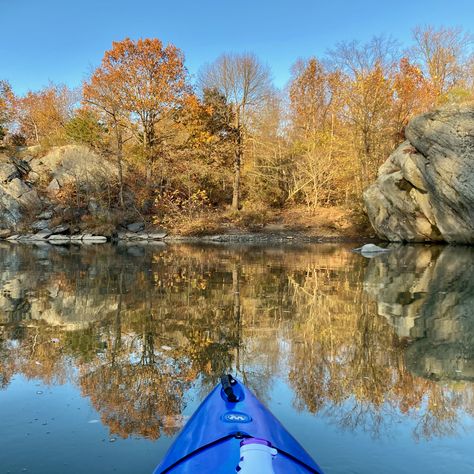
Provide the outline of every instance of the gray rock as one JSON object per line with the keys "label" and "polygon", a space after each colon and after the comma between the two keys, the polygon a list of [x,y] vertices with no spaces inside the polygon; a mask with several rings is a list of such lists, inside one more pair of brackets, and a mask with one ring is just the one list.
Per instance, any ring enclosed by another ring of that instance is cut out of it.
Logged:
{"label": "gray rock", "polygon": [[149,236],[147,233],[139,232],[137,233],[135,233],[133,238],[130,240],[141,241],[147,241],[149,240]]}
{"label": "gray rock", "polygon": [[23,207],[24,208],[30,210],[37,210],[41,209],[42,205],[42,203],[36,190],[31,190],[22,195],[18,200]]}
{"label": "gray rock", "polygon": [[[9,157],[0,153],[0,228],[8,228],[15,229],[28,222],[32,215],[39,212],[45,207],[49,209],[53,205],[50,201],[60,190],[62,185],[67,183],[73,185],[86,195],[92,196],[96,193],[101,192],[109,185],[115,185],[117,173],[116,164],[99,156],[85,146],[68,145],[60,147],[55,147],[45,156],[40,156],[39,150],[28,149],[26,155],[23,150],[18,150],[18,157],[29,155],[27,160],[14,157]],[[45,192],[37,186],[46,179],[50,180]],[[100,212],[95,203],[91,201],[89,210],[91,213]],[[49,210],[47,214],[38,216],[37,220],[51,219],[52,215]]]}
{"label": "gray rock", "polygon": [[52,229],[52,232],[55,234],[65,234],[69,233],[70,229],[70,226],[67,224],[61,224]]}
{"label": "gray rock", "polygon": [[51,219],[53,215],[53,211],[49,210],[47,210],[37,215],[38,219]]}
{"label": "gray rock", "polygon": [[21,220],[23,216],[22,211],[22,207],[19,201],[9,194],[5,192],[4,188],[0,187],[0,224],[4,227],[14,228]]}
{"label": "gray rock", "polygon": [[38,182],[40,178],[40,175],[37,173],[32,171],[32,172],[29,173],[27,179],[30,183],[34,184]]}
{"label": "gray rock", "polygon": [[51,243],[54,244],[61,245],[66,244],[71,242],[69,236],[58,234],[60,235],[50,235],[47,240]]}
{"label": "gray rock", "polygon": [[58,180],[55,178],[51,180],[46,189],[46,192],[51,195],[55,195],[60,190],[60,186]]}
{"label": "gray rock", "polygon": [[33,235],[33,234],[28,233],[26,234],[20,235],[17,240],[22,241],[28,241],[32,239]]}
{"label": "gray rock", "polygon": [[0,163],[0,182],[3,183],[7,183],[11,181],[12,179],[17,178],[20,176],[14,164],[8,161],[1,160]]}
{"label": "gray rock", "polygon": [[70,240],[70,237],[66,235],[58,234],[52,234],[54,235],[50,235],[49,239],[52,240],[59,240],[61,239]]}
{"label": "gray rock", "polygon": [[9,237],[12,233],[13,232],[9,229],[0,229],[0,239],[5,239]]}
{"label": "gray rock", "polygon": [[39,232],[35,234],[32,236],[32,240],[46,240],[51,235],[51,231],[48,229],[44,229]]}
{"label": "gray rock", "polygon": [[393,241],[442,241],[474,244],[474,107],[470,105],[452,105],[417,117],[410,122],[406,129],[407,141],[399,146],[380,169],[377,181],[365,191],[364,198],[369,218],[378,235],[382,238]]}
{"label": "gray rock", "polygon": [[370,244],[366,244],[359,248],[353,249],[353,251],[359,253],[363,256],[370,258],[382,254],[384,254],[391,251],[390,249],[383,248],[378,246],[374,244],[368,243]]}
{"label": "gray rock", "polygon": [[144,230],[145,226],[146,225],[142,222],[137,222],[127,225],[127,230],[131,232],[136,232],[134,233]]}
{"label": "gray rock", "polygon": [[46,156],[32,159],[29,163],[33,171],[41,175],[47,175],[52,176],[54,183],[51,190],[53,194],[62,186],[68,183],[73,183],[82,188],[86,188],[90,191],[97,190],[103,190],[105,185],[115,180],[117,175],[117,169],[115,163],[105,160],[87,147],[80,145],[68,145],[60,147],[54,147]]}
{"label": "gray rock", "polygon": [[13,164],[14,164],[20,175],[20,176],[24,176],[28,174],[31,170],[31,167],[28,162],[22,159],[11,157],[11,160]]}
{"label": "gray rock", "polygon": [[32,229],[38,231],[46,229],[49,227],[50,221],[48,220],[37,220],[39,221],[35,221],[31,226]]}
{"label": "gray rock", "polygon": [[18,178],[14,178],[14,179],[10,181],[10,182],[6,188],[7,192],[13,196],[13,197],[18,198],[24,194],[30,192],[31,188]]}
{"label": "gray rock", "polygon": [[158,232],[150,233],[148,234],[148,238],[151,240],[160,240],[166,237],[167,236],[167,232],[165,231],[156,231]]}

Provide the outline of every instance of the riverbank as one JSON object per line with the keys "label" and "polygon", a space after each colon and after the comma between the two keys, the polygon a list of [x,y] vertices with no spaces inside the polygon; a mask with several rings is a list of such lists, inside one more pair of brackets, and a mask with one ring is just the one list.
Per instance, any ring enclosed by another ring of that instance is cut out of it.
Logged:
{"label": "riverbank", "polygon": [[79,228],[66,224],[61,224],[51,229],[42,229],[37,232],[25,232],[3,231],[0,236],[4,240],[21,243],[34,242],[43,242],[58,245],[69,244],[87,244],[123,241],[135,243],[141,243],[162,241],[167,242],[189,242],[270,243],[303,242],[311,243],[324,242],[367,242],[376,240],[376,236],[363,218],[352,211],[338,207],[316,209],[313,213],[303,209],[292,209],[280,211],[266,211],[261,213],[241,211],[240,213],[219,212],[203,214],[198,217],[168,221],[168,227],[159,226],[143,222],[135,222],[104,234],[93,228]]}

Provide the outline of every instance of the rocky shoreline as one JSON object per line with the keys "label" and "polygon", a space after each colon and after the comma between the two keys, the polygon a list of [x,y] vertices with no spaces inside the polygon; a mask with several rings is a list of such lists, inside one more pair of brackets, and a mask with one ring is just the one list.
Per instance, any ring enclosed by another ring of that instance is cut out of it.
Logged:
{"label": "rocky shoreline", "polygon": [[35,234],[13,234],[7,237],[0,237],[0,240],[12,243],[33,244],[43,243],[44,244],[59,245],[76,244],[74,245],[87,244],[118,243],[144,244],[161,242],[168,243],[226,243],[243,244],[247,243],[266,244],[345,243],[374,242],[378,240],[360,236],[349,236],[345,237],[337,236],[316,236],[299,233],[280,232],[236,233],[195,236],[188,236],[169,234],[165,231],[143,232],[119,232],[111,236],[95,235],[91,233],[69,234],[40,231]]}

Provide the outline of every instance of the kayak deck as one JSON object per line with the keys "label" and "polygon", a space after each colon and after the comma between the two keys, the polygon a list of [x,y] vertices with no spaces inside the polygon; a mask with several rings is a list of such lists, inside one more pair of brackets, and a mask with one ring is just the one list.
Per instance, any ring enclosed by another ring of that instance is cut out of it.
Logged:
{"label": "kayak deck", "polygon": [[321,469],[298,442],[288,432],[273,415],[245,386],[229,376],[228,380],[217,386],[205,399],[185,426],[154,473],[159,474],[170,473],[174,474],[201,473],[235,473],[240,459],[240,447],[242,439],[255,438],[266,440],[277,452],[273,459],[272,465],[274,474],[312,473],[323,474]]}

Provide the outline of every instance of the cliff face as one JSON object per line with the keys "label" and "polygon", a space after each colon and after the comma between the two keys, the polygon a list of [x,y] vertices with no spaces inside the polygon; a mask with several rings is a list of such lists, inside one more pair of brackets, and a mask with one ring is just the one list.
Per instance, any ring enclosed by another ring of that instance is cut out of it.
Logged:
{"label": "cliff face", "polygon": [[407,140],[398,147],[379,170],[377,181],[364,192],[364,199],[370,221],[379,236],[385,240],[414,242],[433,241],[442,241],[474,244],[474,105],[458,105],[444,108],[422,115],[412,120],[407,127],[406,134]]}
{"label": "cliff face", "polygon": [[[32,232],[43,230],[50,224],[49,220],[53,217],[62,218],[64,214],[66,206],[58,203],[55,197],[64,187],[71,186],[82,191],[84,195],[94,196],[99,191],[114,185],[117,174],[115,165],[102,158],[84,146],[72,145],[54,148],[44,156],[32,156],[25,152],[22,159],[0,153],[0,238],[7,229],[17,230],[39,218],[32,226]],[[91,197],[89,207],[93,204]]]}

